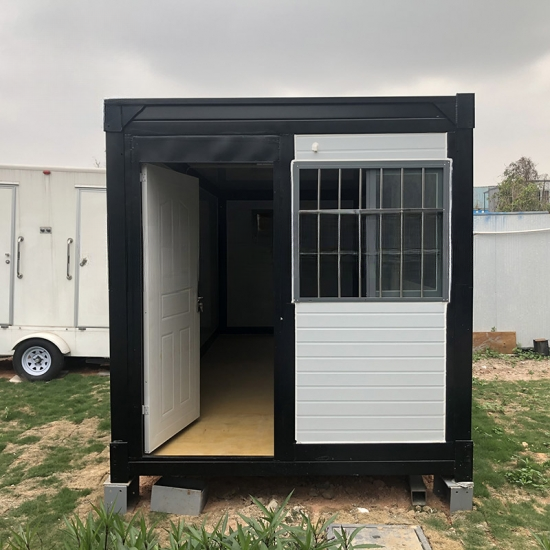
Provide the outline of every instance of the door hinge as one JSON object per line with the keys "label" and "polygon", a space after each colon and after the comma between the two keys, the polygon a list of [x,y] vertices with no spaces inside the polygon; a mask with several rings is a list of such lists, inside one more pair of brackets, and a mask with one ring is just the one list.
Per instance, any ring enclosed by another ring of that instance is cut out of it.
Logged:
{"label": "door hinge", "polygon": [[144,172],[140,172],[140,183],[144,183],[146,179],[146,176]]}
{"label": "door hinge", "polygon": [[149,415],[149,406],[143,405],[142,408],[142,414],[145,415]]}

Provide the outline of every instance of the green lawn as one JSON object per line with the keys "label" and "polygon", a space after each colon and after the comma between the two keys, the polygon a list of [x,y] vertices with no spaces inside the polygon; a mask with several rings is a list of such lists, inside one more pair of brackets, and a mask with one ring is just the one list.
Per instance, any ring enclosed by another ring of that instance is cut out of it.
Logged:
{"label": "green lawn", "polygon": [[[550,380],[511,382],[484,382],[474,380],[473,435],[475,446],[474,455],[475,511],[453,515],[452,523],[452,538],[460,540],[467,549],[516,549],[538,548],[530,532],[550,531],[550,498],[548,490],[548,480],[550,470]],[[433,527],[448,531],[450,525],[441,521]]]}
{"label": "green lawn", "polygon": [[[71,514],[83,498],[98,487],[75,486],[79,471],[88,468],[96,462],[105,465],[105,450],[109,439],[108,378],[70,374],[64,378],[50,382],[13,384],[0,378],[0,547],[12,528],[29,523],[40,535],[44,548],[55,547],[56,533],[62,517]],[[475,443],[475,509],[471,512],[455,514],[451,519],[442,514],[420,514],[415,517],[420,524],[440,531],[445,537],[459,541],[468,549],[520,549],[537,548],[532,534],[550,530],[550,455],[550,380],[515,382],[484,382],[474,380],[473,434]]]}
{"label": "green lawn", "polygon": [[45,548],[49,548],[55,540],[57,526],[61,524],[61,519],[74,511],[79,499],[89,494],[92,487],[73,487],[74,483],[69,480],[72,473],[100,459],[99,455],[107,446],[110,424],[109,419],[108,378],[70,374],[64,378],[45,383],[29,383],[13,384],[4,379],[0,379],[0,544],[8,535],[10,530],[29,522],[40,535]]}

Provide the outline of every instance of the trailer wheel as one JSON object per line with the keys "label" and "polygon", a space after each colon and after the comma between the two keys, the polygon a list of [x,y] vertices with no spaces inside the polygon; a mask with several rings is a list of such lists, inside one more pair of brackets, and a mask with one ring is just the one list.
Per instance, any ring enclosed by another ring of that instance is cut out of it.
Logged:
{"label": "trailer wheel", "polygon": [[64,356],[54,344],[46,340],[38,338],[32,338],[22,342],[16,346],[13,358],[13,366],[15,371],[20,377],[30,381],[48,381],[53,379],[58,376],[63,367],[64,361]]}

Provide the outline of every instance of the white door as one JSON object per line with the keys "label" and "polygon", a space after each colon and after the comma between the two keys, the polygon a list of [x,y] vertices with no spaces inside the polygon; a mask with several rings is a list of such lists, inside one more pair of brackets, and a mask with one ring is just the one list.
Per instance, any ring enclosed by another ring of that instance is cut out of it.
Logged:
{"label": "white door", "polygon": [[78,201],[77,260],[77,300],[76,327],[108,327],[109,318],[108,299],[107,229],[106,200],[106,189],[93,189],[87,188],[78,190]]}
{"label": "white door", "polygon": [[142,169],[143,213],[144,303],[144,377],[145,388],[144,399],[145,453],[151,452],[199,417],[200,411],[199,377],[200,361],[200,323],[197,305],[198,282],[199,204],[198,180],[166,169],[144,164]]}
{"label": "white door", "polygon": [[12,295],[12,279],[14,260],[13,240],[14,222],[15,192],[15,186],[0,186],[0,325],[9,325],[12,321],[11,317]]}
{"label": "white door", "polygon": [[73,175],[69,172],[58,172],[47,175],[33,169],[22,174],[17,191],[16,226],[16,254],[19,250],[19,259],[15,258],[17,274],[14,279],[13,325],[18,326],[45,327],[73,327],[75,319],[75,259],[76,195]]}

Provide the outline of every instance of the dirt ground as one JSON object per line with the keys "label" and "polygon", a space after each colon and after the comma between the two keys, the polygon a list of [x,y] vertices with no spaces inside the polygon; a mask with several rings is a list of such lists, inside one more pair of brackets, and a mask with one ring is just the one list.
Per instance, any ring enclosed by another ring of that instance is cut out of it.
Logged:
{"label": "dirt ground", "polygon": [[537,380],[550,378],[550,360],[530,360],[516,361],[513,359],[485,358],[478,361],[473,364],[473,376],[481,380],[497,380],[508,381]]}
{"label": "dirt ground", "polygon": [[[426,507],[411,507],[408,485],[406,477],[313,477],[253,478],[218,477],[207,479],[209,497],[201,518],[182,518],[192,522],[206,522],[208,526],[213,524],[226,512],[232,525],[236,524],[241,515],[257,517],[260,513],[249,496],[254,495],[265,505],[282,502],[289,493],[294,490],[290,505],[290,520],[297,521],[301,510],[315,518],[326,517],[336,514],[338,523],[353,524],[398,524],[421,525],[434,550],[455,550],[463,548],[461,543],[450,539],[447,535],[453,532],[453,519],[449,513],[448,504],[433,494],[431,477],[424,477],[428,490]],[[485,359],[473,364],[474,377],[485,380],[532,380],[550,377],[549,361],[519,361],[513,364],[510,360],[494,359]],[[80,503],[77,511],[82,517],[103,497],[103,483],[108,477],[108,448],[98,456],[101,460],[90,461],[78,477],[71,475],[67,482],[73,488],[93,488],[93,492]],[[142,477],[140,481],[140,498],[134,510],[149,515],[151,489],[157,477]],[[86,375],[96,375],[106,368],[75,361],[70,370]],[[11,378],[13,374],[10,361],[0,359],[0,378]],[[430,518],[442,520],[449,527],[447,532],[438,531],[426,525]],[[160,519],[160,525],[168,527],[170,520],[177,522],[182,517],[169,515]],[[69,429],[60,423],[59,429]],[[159,516],[155,515],[154,520],[159,522]]]}

